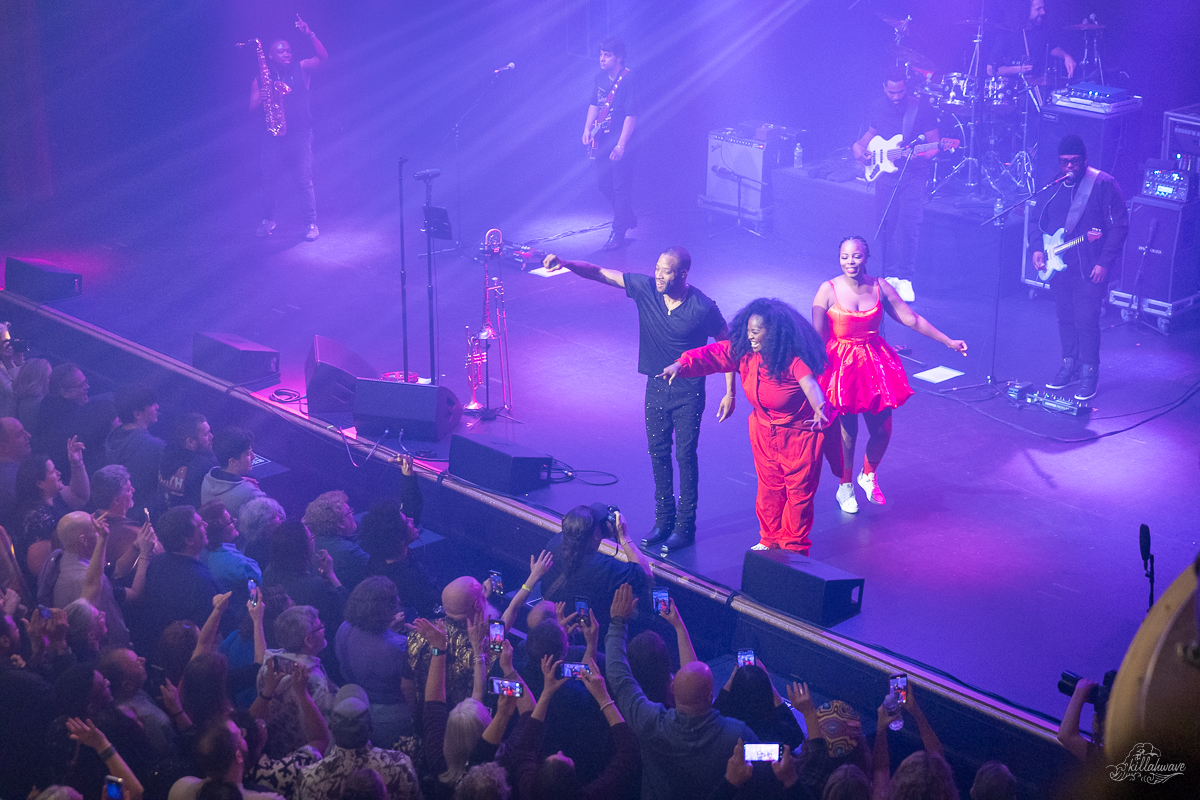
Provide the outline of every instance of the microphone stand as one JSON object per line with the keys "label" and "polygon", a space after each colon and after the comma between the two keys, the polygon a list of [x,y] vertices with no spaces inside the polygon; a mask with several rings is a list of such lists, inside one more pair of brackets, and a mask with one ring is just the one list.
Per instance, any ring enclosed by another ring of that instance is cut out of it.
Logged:
{"label": "microphone stand", "polygon": [[993,308],[990,343],[991,342],[989,370],[984,382],[945,389],[940,392],[946,394],[964,390],[979,388],[988,388],[996,391],[1000,382],[996,377],[996,355],[998,339],[998,321],[1000,298],[1003,283],[1002,254],[1002,246],[1005,223],[1011,212],[1021,207],[1040,194],[1062,182],[1064,178],[1061,176],[1007,207],[1003,207],[998,200],[996,205],[998,209],[994,215],[980,223],[981,227],[994,223],[998,224],[1000,232],[997,248],[996,269],[996,285],[993,301]]}
{"label": "microphone stand", "polygon": [[[463,229],[462,224],[461,179],[460,156],[460,127],[462,123],[479,104],[482,100],[492,89],[502,69],[494,72],[487,84],[467,109],[456,120],[453,124],[452,132],[454,143],[455,186],[456,222],[457,230],[460,236]],[[455,249],[461,251],[461,244],[456,238],[455,243]]]}
{"label": "microphone stand", "polygon": [[407,157],[401,156],[398,163],[399,179],[400,241],[400,284],[401,318],[402,356],[403,382],[409,383],[408,330],[406,288],[405,222],[404,217],[404,194],[403,190],[404,180],[403,172]]}
{"label": "microphone stand", "polygon": [[[436,353],[437,349],[434,280],[433,253],[434,227],[427,218],[425,226],[425,230],[427,242],[427,293],[429,316],[430,377],[431,385],[438,385],[438,376],[436,364]],[[425,209],[432,208],[432,183],[436,176],[429,175],[417,179],[425,181]]]}
{"label": "microphone stand", "polygon": [[[744,180],[759,184],[761,198],[761,188],[767,184],[763,181],[742,175],[724,167],[724,171],[715,164],[712,169],[719,176],[735,180],[737,196],[737,218],[734,227],[745,231],[762,238],[766,238],[763,233],[747,227],[743,224],[742,188]],[[724,232],[723,230],[710,235],[710,239]]]}
{"label": "microphone stand", "polygon": [[1155,600],[1154,594],[1155,572],[1155,556],[1151,553],[1145,562],[1144,560],[1145,576],[1149,581],[1149,590],[1148,613],[1153,607]]}

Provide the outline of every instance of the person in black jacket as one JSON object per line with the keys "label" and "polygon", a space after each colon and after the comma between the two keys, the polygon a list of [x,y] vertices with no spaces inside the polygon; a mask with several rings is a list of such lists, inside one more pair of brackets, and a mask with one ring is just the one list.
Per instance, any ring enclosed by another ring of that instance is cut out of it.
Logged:
{"label": "person in black jacket", "polygon": [[[1101,306],[1107,295],[1108,281],[1116,276],[1128,230],[1128,216],[1119,187],[1111,175],[1088,166],[1085,144],[1079,136],[1070,133],[1058,145],[1058,158],[1063,180],[1047,200],[1040,202],[1029,227],[1029,243],[1033,264],[1038,270],[1055,269],[1049,281],[1057,312],[1063,362],[1059,372],[1045,386],[1050,389],[1060,389],[1080,382],[1074,399],[1087,400],[1096,395],[1098,382]],[[1055,256],[1047,253],[1053,242],[1066,243],[1081,237],[1077,244]]]}

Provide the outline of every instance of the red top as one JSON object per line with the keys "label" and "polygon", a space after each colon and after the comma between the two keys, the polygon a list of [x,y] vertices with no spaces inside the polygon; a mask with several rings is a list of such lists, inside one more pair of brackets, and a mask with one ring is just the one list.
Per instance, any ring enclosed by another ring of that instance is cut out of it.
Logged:
{"label": "red top", "polygon": [[726,339],[684,352],[680,358],[679,377],[697,377],[720,372],[738,372],[746,397],[752,405],[758,421],[764,424],[796,428],[807,427],[806,423],[813,418],[814,412],[799,383],[800,379],[813,374],[801,358],[794,358],[782,380],[776,380],[771,377],[759,354],[751,353],[736,363],[733,358],[731,343]]}

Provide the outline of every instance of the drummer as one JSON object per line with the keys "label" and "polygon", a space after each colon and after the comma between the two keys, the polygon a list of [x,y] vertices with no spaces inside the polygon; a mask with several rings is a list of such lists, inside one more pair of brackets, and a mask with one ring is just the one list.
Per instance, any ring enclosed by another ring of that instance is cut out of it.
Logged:
{"label": "drummer", "polygon": [[1023,74],[1030,85],[1044,85],[1048,65],[1046,54],[1062,60],[1068,79],[1073,77],[1076,67],[1076,60],[1054,41],[1048,29],[1043,23],[1046,13],[1045,0],[1007,0],[1001,20],[1002,28],[996,33],[988,64],[988,75],[993,76],[1012,77]]}

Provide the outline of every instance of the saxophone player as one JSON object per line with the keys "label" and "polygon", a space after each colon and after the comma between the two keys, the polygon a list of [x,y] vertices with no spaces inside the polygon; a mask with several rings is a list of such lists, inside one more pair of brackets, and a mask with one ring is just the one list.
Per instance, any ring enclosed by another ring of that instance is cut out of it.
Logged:
{"label": "saxophone player", "polygon": [[[297,14],[295,25],[299,32],[309,38],[315,56],[295,62],[289,41],[279,38],[271,43],[261,64],[260,75],[255,77],[251,85],[249,108],[252,112],[267,104],[267,126],[262,132],[261,155],[262,185],[262,220],[257,230],[257,236],[265,237],[275,230],[276,184],[284,172],[294,172],[304,201],[305,215],[305,240],[314,241],[319,235],[316,219],[315,196],[312,178],[312,118],[309,99],[312,72],[322,66],[329,58],[327,50],[307,24]],[[278,112],[281,124],[272,124],[272,111]]]}

